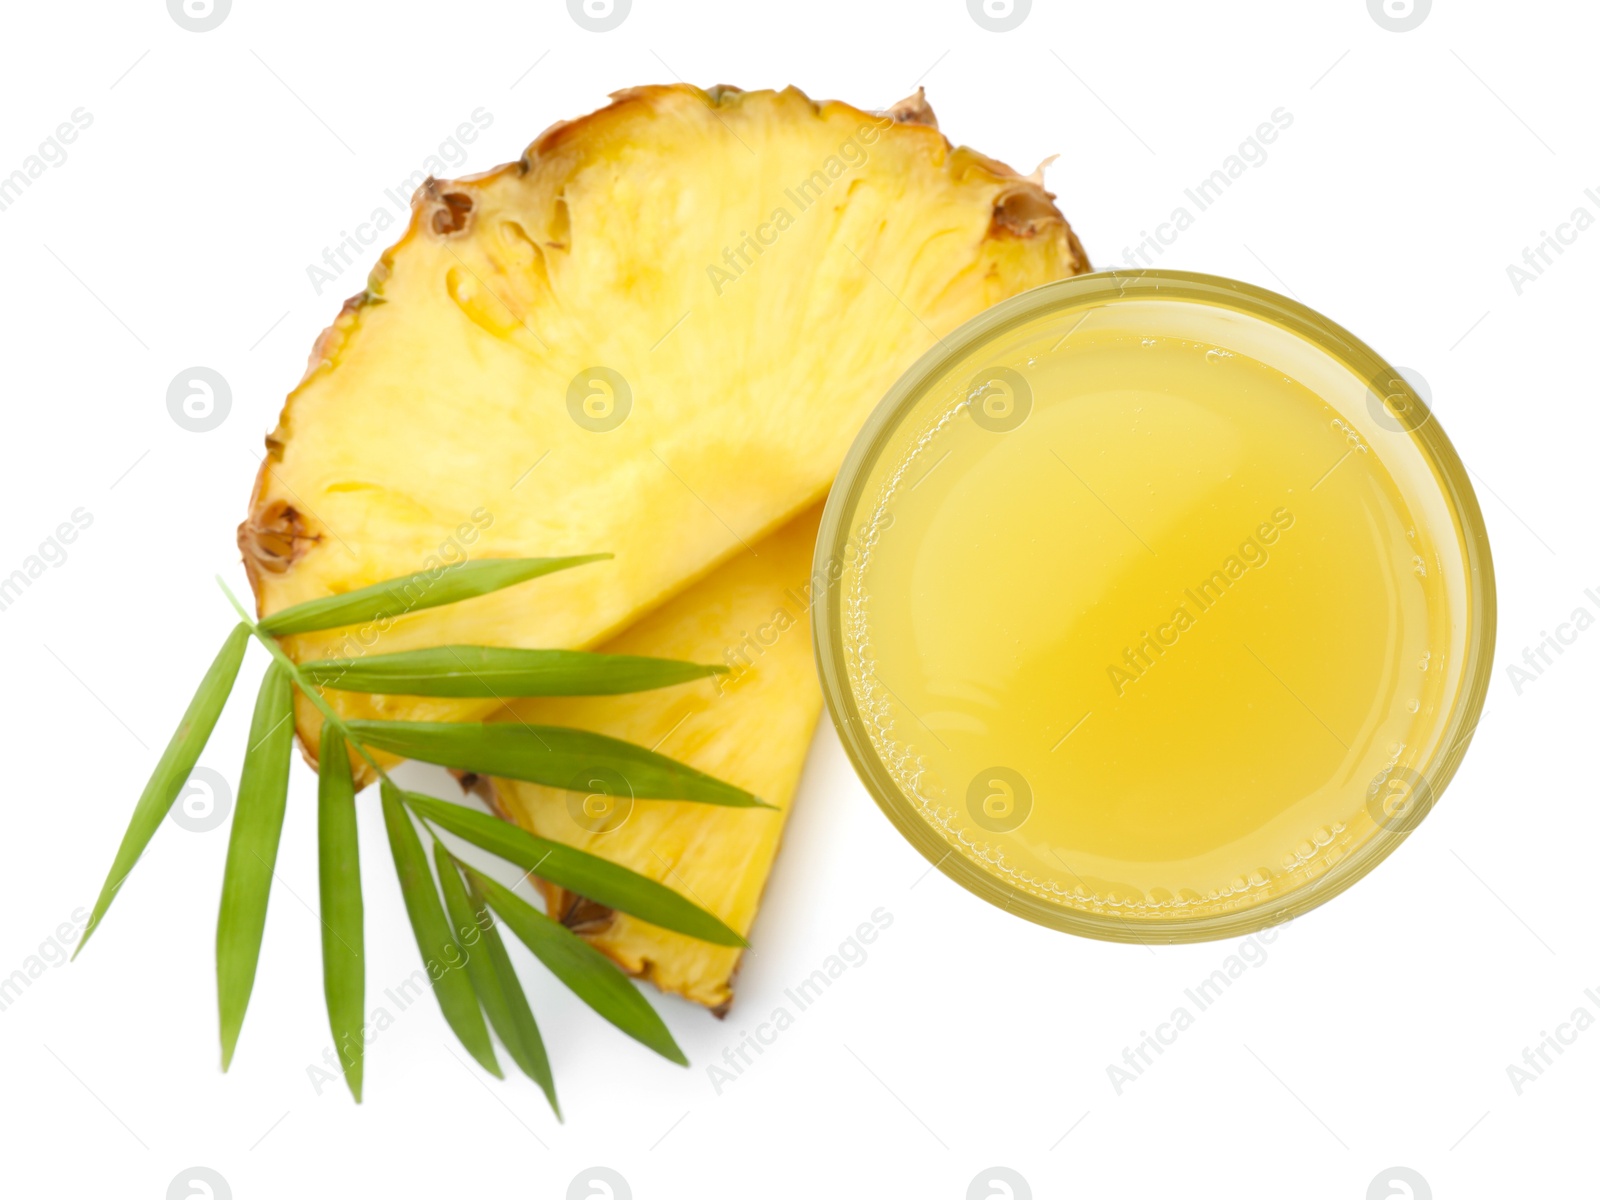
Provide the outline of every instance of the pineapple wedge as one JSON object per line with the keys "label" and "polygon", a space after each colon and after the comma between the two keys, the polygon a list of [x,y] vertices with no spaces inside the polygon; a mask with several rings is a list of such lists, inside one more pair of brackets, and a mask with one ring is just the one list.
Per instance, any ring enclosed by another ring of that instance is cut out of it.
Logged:
{"label": "pineapple wedge", "polygon": [[[893,380],[941,335],[997,300],[1088,268],[1082,249],[1039,181],[944,139],[920,95],[883,114],[810,99],[796,90],[745,92],[675,85],[626,90],[596,114],[546,130],[518,161],[459,182],[427,181],[414,198],[410,227],[322,336],[271,434],[239,541],[260,613],[420,571],[436,576],[466,558],[614,553],[616,559],[377,627],[290,637],[285,647],[298,661],[454,643],[585,649],[613,635],[821,499],[862,421]],[[328,699],[349,716],[412,720],[481,720],[494,702],[332,694]],[[302,696],[296,709],[303,748],[314,753],[321,719]]]}
{"label": "pineapple wedge", "polygon": [[[515,701],[508,714],[532,724],[561,723],[607,734],[659,749],[701,770],[751,790],[780,811],[729,808],[670,801],[637,801],[558,790],[514,780],[480,781],[476,788],[506,816],[533,833],[609,858],[681,892],[748,935],[768,876],[821,706],[808,620],[811,559],[820,513],[816,507],[736,557],[605,645],[605,651],[728,664],[730,673],[690,685],[633,695]],[[729,1004],[741,952],[660,929],[543,883],[549,910],[627,970],[719,1013]]]}

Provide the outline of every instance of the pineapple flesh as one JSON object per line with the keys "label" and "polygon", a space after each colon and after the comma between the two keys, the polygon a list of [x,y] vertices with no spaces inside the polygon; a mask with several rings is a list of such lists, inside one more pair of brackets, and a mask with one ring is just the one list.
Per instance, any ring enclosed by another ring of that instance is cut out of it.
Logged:
{"label": "pineapple flesh", "polygon": [[[920,95],[884,114],[809,99],[797,90],[745,92],[678,85],[622,91],[607,108],[544,132],[518,161],[463,181],[428,181],[414,198],[411,225],[320,339],[269,440],[239,541],[260,613],[416,572],[440,573],[466,558],[614,553],[616,558],[468,602],[406,616],[391,624],[286,638],[295,659],[350,656],[450,643],[581,648],[599,645],[820,500],[864,418],[896,377],[938,337],[1000,298],[1088,268],[1081,248],[1038,180],[943,139]],[[328,693],[347,716],[410,720],[482,720],[495,702]],[[321,719],[302,697],[296,710],[303,747],[314,753]]]}
{"label": "pineapple flesh", "polygon": [[[534,833],[606,857],[675,889],[748,936],[773,862],[821,705],[808,620],[811,560],[821,508],[814,508],[728,562],[603,646],[604,651],[724,663],[730,672],[697,683],[635,695],[517,700],[505,716],[532,724],[568,724],[650,746],[759,795],[778,811],[582,794],[501,778],[480,789],[505,816]],[[633,974],[722,1014],[730,1002],[741,950],[677,935],[543,883],[549,911]]]}

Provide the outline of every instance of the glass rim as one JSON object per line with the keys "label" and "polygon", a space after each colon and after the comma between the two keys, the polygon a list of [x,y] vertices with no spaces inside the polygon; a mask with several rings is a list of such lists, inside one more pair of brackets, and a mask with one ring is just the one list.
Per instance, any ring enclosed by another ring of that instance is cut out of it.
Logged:
{"label": "glass rim", "polygon": [[[1496,591],[1487,528],[1466,468],[1430,407],[1385,359],[1343,327],[1302,304],[1263,288],[1219,276],[1162,270],[1106,270],[1051,282],[997,303],[941,339],[896,381],[859,430],[828,496],[815,549],[812,580],[822,594],[812,602],[813,643],[825,704],[849,759],[869,794],[903,837],[946,876],[991,904],[1044,926],[1101,940],[1150,944],[1197,942],[1245,935],[1300,916],[1349,888],[1387,858],[1433,809],[1459,768],[1481,717],[1492,670],[1496,628]],[[977,348],[1038,317],[1098,300],[1171,300],[1206,305],[1267,320],[1320,349],[1364,380],[1383,377],[1403,386],[1410,412],[1421,414],[1405,431],[1433,472],[1465,551],[1467,629],[1461,678],[1436,747],[1420,774],[1426,785],[1422,799],[1317,878],[1276,899],[1236,911],[1196,917],[1129,917],[1055,904],[987,872],[951,846],[918,811],[889,774],[861,722],[844,660],[841,624],[841,589],[851,536],[850,523],[868,477],[894,431],[925,397],[927,387]]]}

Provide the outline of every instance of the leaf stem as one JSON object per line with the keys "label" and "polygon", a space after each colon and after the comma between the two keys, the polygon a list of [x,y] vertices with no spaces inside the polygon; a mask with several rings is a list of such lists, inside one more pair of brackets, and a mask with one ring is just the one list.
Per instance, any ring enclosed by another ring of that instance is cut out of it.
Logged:
{"label": "leaf stem", "polygon": [[325,720],[331,723],[351,745],[384,783],[393,784],[386,772],[317,689],[307,682],[296,663],[283,651],[276,638],[264,632],[220,576],[214,577],[218,585],[242,621],[250,630],[253,637],[263,645],[288,674],[298,689],[318,708]]}

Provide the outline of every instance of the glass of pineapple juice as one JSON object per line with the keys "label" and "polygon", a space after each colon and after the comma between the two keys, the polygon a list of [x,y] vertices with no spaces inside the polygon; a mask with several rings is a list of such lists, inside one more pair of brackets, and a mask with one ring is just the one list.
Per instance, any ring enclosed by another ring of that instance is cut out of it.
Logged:
{"label": "glass of pineapple juice", "polygon": [[1113,941],[1178,942],[1239,935],[1296,916],[1349,886],[1390,853],[1423,819],[1459,765],[1480,715],[1493,653],[1495,596],[1487,532],[1466,472],[1438,421],[1409,384],[1362,342],[1313,311],[1265,290],[1218,277],[1151,271],[1077,276],[1007,300],[943,339],[898,382],[859,434],[828,501],[816,552],[814,634],[827,705],[860,777],[899,831],[945,873],[986,900],[1045,925]]}

